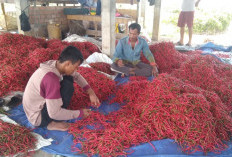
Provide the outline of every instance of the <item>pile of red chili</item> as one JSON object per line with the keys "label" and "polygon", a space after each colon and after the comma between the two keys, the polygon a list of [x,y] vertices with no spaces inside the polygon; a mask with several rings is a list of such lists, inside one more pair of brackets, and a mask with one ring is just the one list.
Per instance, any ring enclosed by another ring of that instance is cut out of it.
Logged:
{"label": "pile of red chili", "polygon": [[[232,65],[228,65],[220,62],[215,58],[207,56],[201,56],[201,51],[194,51],[184,54],[175,50],[173,43],[169,42],[163,42],[150,45],[150,50],[154,55],[159,69],[160,75],[151,81],[147,81],[145,77],[131,77],[129,82],[116,86],[115,82],[97,71],[109,72],[109,65],[91,65],[95,68],[79,68],[79,71],[89,83],[94,90],[101,101],[108,100],[110,96],[115,97],[110,100],[111,104],[116,102],[121,104],[121,109],[106,115],[95,112],[87,118],[72,124],[69,130],[70,134],[74,135],[74,144],[73,151],[80,152],[90,155],[98,154],[102,156],[110,156],[125,155],[133,152],[129,149],[139,144],[166,138],[174,139],[181,147],[182,151],[189,153],[193,153],[196,151],[219,153],[227,147],[226,142],[231,139],[232,128],[231,109],[232,100],[231,96],[232,92]],[[93,52],[99,52],[99,49],[93,44],[89,42],[74,42],[70,43],[57,40],[46,41],[42,39],[38,39],[21,35],[4,34],[0,36],[0,69],[0,96],[4,96],[7,92],[19,90],[23,91],[27,82],[31,75],[41,62],[52,59],[57,59],[62,49],[69,45],[72,45],[80,49],[86,59]],[[75,91],[70,109],[77,109],[91,105],[87,94],[79,87],[75,84]],[[81,150],[75,147],[78,142],[83,146]],[[6,149],[9,146],[6,144],[0,148]],[[142,61],[147,62],[143,55]],[[155,152],[155,146],[150,145],[153,147]],[[10,142],[17,146],[16,143]]]}
{"label": "pile of red chili", "polygon": [[90,63],[89,65],[94,69],[98,71],[100,71],[110,75],[114,75],[115,73],[112,71],[111,70],[110,64],[103,62],[96,62],[94,63]]}
{"label": "pile of red chili", "polygon": [[[101,102],[107,100],[109,96],[110,96],[114,93],[115,93],[116,86],[115,81],[112,80],[103,74],[91,68],[83,67],[79,67],[78,71],[87,81],[91,87],[95,92],[100,101]],[[75,88],[74,94],[72,98],[71,105],[70,103],[69,108],[74,110],[89,106],[91,106],[89,95],[84,91],[76,84],[74,84],[74,90]]]}
{"label": "pile of red chili", "polygon": [[164,74],[160,74],[156,79],[151,82],[147,81],[133,81],[120,87],[117,92],[115,99],[111,100],[114,102],[125,103],[127,104],[123,105],[121,110],[107,115],[103,115],[96,113],[86,119],[77,122],[71,125],[69,132],[75,136],[74,144],[81,143],[82,147],[81,152],[89,155],[98,154],[102,156],[106,156],[110,155],[115,156],[128,154],[127,149],[130,153],[129,147],[143,143],[166,138],[174,139],[181,147],[184,152],[189,153],[193,153],[196,151],[219,153],[227,147],[223,141],[227,141],[230,140],[232,129],[232,119],[230,115],[231,113],[215,92],[207,91],[193,85],[184,82],[170,75]]}
{"label": "pile of red chili", "polygon": [[37,141],[37,139],[32,135],[30,130],[22,126],[16,125],[10,123],[4,122],[0,120],[0,156],[9,156],[14,155],[19,153],[26,154],[31,150],[33,150]]}
{"label": "pile of red chili", "polygon": [[34,37],[27,36],[16,34],[5,33],[0,35],[0,56],[1,60],[0,61],[0,96],[4,96],[11,91],[23,91],[26,85],[28,80],[34,71],[38,68],[40,63],[48,60],[57,59],[62,50],[69,45],[72,45],[78,48],[82,53],[85,59],[90,55],[95,52],[100,52],[97,46],[96,46],[90,42],[73,42],[69,43],[67,42],[63,42],[59,40],[51,40],[47,41],[43,39],[34,38]]}
{"label": "pile of red chili", "polygon": [[138,144],[166,138],[174,139],[180,145],[183,152],[189,153],[193,153],[197,151],[219,153],[227,148],[225,141],[230,141],[232,130],[231,105],[229,97],[231,90],[230,81],[232,77],[232,66],[219,62],[216,58],[205,56],[200,56],[201,51],[196,51],[186,54],[182,54],[175,50],[173,44],[164,42],[149,46],[156,59],[160,72],[166,72],[171,74],[161,74],[151,82],[146,80],[142,77],[137,78],[131,78],[129,83],[118,86],[115,94],[115,98],[111,100],[112,103],[117,102],[123,105],[121,110],[107,115],[102,115],[95,113],[86,119],[77,122],[71,126],[69,132],[75,136],[74,144],[81,143],[83,149],[77,151],[90,155],[98,154],[102,156],[114,156],[132,153],[129,148]]}

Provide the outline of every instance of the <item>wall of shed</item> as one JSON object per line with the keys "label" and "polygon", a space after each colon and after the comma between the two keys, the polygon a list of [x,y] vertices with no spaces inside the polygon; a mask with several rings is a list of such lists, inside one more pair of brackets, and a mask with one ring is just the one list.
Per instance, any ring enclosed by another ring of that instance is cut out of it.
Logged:
{"label": "wall of shed", "polygon": [[47,37],[48,35],[47,28],[47,24],[49,24],[51,22],[57,24],[59,24],[61,29],[64,33],[67,33],[68,31],[68,21],[66,15],[64,15],[63,10],[65,8],[72,8],[74,7],[66,6],[50,6],[48,7],[30,7],[29,10],[29,20],[32,28],[31,33],[33,33],[37,36],[42,37]]}

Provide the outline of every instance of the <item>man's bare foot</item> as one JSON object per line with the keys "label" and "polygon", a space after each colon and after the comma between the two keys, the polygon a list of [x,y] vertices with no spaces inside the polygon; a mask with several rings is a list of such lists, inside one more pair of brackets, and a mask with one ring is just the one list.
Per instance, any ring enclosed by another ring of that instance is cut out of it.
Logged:
{"label": "man's bare foot", "polygon": [[47,129],[50,130],[67,131],[69,127],[69,123],[63,122],[58,122],[52,121],[52,122],[48,124]]}
{"label": "man's bare foot", "polygon": [[87,118],[91,113],[91,109],[83,109],[83,118]]}

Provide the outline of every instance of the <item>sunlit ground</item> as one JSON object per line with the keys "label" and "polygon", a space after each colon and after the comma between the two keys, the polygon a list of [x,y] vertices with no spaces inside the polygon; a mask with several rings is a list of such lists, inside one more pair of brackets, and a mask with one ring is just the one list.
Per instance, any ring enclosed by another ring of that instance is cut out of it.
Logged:
{"label": "sunlit ground", "polygon": [[[160,25],[159,34],[160,36],[159,41],[171,41],[175,43],[180,40],[179,39],[179,28],[176,26],[172,24],[167,24],[163,22],[163,21],[168,19],[172,17],[172,13],[169,12],[172,10],[176,10],[180,9],[181,4],[182,0],[162,0],[161,6],[161,10]],[[228,29],[224,32],[219,34],[211,35],[203,34],[205,35],[198,35],[194,33],[193,32],[192,44],[194,45],[198,45],[206,43],[210,41],[215,43],[216,44],[227,46],[231,46],[232,44],[232,21]],[[232,0],[201,0],[198,7],[204,10],[209,13],[214,11],[217,10],[217,11],[232,12]],[[146,15],[147,19],[146,20],[146,28],[148,32],[151,36],[152,25],[153,23],[152,18],[153,20],[153,15],[151,15],[153,8],[149,6],[147,7],[146,8]],[[186,32],[184,39],[184,43],[188,43],[188,35]]]}

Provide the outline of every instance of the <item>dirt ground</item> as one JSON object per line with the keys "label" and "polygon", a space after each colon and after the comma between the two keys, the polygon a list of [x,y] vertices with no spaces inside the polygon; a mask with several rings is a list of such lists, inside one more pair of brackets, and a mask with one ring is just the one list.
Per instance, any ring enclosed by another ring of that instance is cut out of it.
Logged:
{"label": "dirt ground", "polygon": [[[201,45],[208,42],[212,42],[218,45],[227,46],[232,46],[232,21],[228,29],[224,33],[212,35],[206,35],[208,34],[202,35],[198,35],[193,33],[192,41],[192,45],[194,46]],[[161,26],[160,36],[159,41],[170,41],[175,43],[179,41],[179,31],[178,33],[171,30],[170,29],[171,26],[163,26],[165,25]],[[185,33],[184,39],[184,43],[187,43],[188,41],[188,33]],[[162,31],[165,30],[167,31]]]}

